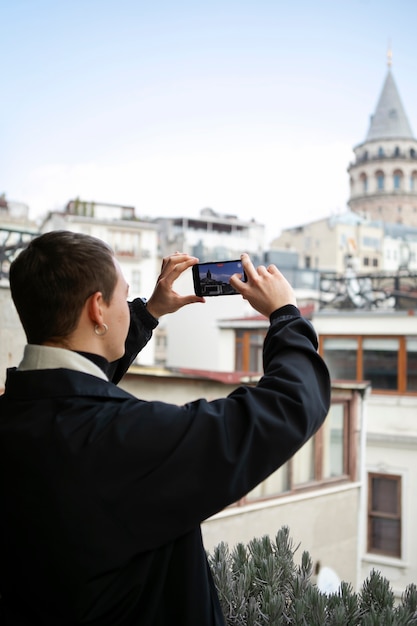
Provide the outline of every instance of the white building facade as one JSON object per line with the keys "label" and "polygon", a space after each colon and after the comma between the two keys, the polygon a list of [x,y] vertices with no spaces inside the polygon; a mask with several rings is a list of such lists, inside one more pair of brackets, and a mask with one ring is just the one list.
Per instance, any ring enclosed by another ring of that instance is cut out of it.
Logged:
{"label": "white building facade", "polygon": [[240,258],[241,252],[247,252],[256,260],[262,259],[265,248],[265,232],[264,225],[252,220],[248,221],[239,219],[236,215],[220,214],[211,209],[207,208],[200,211],[199,217],[188,217],[180,216],[173,218],[161,218],[157,220],[160,230],[160,249],[163,257],[176,251],[182,251],[198,257],[201,262],[208,261],[232,260]]}
{"label": "white building facade", "polygon": [[406,311],[322,311],[315,314],[313,320],[320,337],[320,351],[329,367],[333,380],[369,381],[371,388],[366,407],[366,466],[364,474],[364,497],[362,501],[363,522],[360,540],[362,565],[360,578],[365,579],[372,569],[377,569],[389,580],[398,598],[409,583],[417,581],[417,539],[414,529],[414,521],[417,515],[417,495],[414,488],[417,478],[417,324],[413,309]]}

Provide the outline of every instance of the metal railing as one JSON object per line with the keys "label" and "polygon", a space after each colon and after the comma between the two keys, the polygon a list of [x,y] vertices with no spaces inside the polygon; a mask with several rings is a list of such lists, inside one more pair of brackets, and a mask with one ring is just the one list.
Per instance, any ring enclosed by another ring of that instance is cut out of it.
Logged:
{"label": "metal railing", "polygon": [[0,227],[0,284],[8,284],[10,264],[19,253],[22,250],[27,246],[34,237],[38,236],[38,233],[22,230]]}
{"label": "metal railing", "polygon": [[352,270],[347,270],[343,275],[331,272],[320,273],[319,300],[319,308],[354,309],[373,310],[377,309],[386,310],[408,310],[417,308],[417,273],[401,269],[396,272],[357,274]]}

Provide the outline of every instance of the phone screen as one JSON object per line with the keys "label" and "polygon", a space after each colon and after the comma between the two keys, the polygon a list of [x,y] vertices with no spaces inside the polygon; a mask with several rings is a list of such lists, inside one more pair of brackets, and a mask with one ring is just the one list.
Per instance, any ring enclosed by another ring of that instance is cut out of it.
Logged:
{"label": "phone screen", "polygon": [[233,274],[238,273],[242,275],[242,280],[246,282],[246,277],[243,270],[241,260],[233,260],[231,261],[225,261],[209,262],[197,264],[192,268],[193,274],[194,287],[196,295],[205,297],[210,296],[233,295],[238,293],[229,283],[230,278]]}

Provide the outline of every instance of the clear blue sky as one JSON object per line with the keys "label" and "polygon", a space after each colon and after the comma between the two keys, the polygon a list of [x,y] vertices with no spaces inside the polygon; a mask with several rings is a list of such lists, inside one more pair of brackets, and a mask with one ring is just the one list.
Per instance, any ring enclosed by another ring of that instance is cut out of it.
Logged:
{"label": "clear blue sky", "polygon": [[203,207],[266,223],[271,239],[283,228],[345,210],[348,197],[348,167],[354,145],[363,142],[387,72],[386,53],[390,42],[393,52],[392,70],[414,133],[417,129],[417,65],[416,42],[417,6],[416,0],[238,0],[213,0],[209,2],[120,0],[4,0],[0,3],[2,96],[1,107],[0,193],[29,205],[33,217],[64,206],[70,198],[134,205],[139,216],[197,215]]}

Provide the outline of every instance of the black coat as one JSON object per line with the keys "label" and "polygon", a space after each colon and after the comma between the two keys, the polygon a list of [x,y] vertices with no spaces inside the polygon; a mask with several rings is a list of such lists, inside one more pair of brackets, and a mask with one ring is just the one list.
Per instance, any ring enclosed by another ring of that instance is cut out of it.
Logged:
{"label": "black coat", "polygon": [[0,589],[4,614],[21,615],[20,619],[2,617],[6,625],[73,626],[80,624],[103,626],[219,626],[223,621],[201,540],[200,522],[236,501],[288,460],[321,425],[329,409],[330,389],[328,370],[317,353],[316,333],[293,306],[275,313],[264,346],[264,375],[257,386],[241,386],[226,398],[208,402],[202,399],[182,406],[139,400],[111,383],[85,373],[65,369],[28,371],[9,370],[4,394],[0,399]]}

